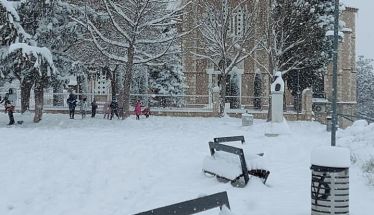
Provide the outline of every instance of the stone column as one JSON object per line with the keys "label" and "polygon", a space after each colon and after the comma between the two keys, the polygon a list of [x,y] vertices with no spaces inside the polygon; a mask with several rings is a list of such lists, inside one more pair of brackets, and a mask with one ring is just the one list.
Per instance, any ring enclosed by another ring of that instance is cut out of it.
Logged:
{"label": "stone column", "polygon": [[311,120],[312,116],[312,111],[313,100],[312,102],[313,95],[312,90],[308,88],[307,88],[303,90],[302,95],[302,110],[307,120]]}
{"label": "stone column", "polygon": [[284,81],[283,81],[281,72],[277,72],[274,76],[274,80],[275,79],[271,86],[272,100],[272,122],[275,123],[279,123],[283,122],[283,105],[284,85]]}
{"label": "stone column", "polygon": [[212,89],[213,99],[213,113],[217,115],[217,117],[220,113],[219,95],[219,92],[220,90],[218,86],[217,86]]}

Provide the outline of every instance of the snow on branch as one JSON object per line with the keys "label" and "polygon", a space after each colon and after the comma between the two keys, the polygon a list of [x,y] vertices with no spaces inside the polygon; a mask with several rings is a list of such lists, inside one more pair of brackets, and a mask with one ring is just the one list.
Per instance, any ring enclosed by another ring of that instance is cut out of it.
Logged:
{"label": "snow on branch", "polygon": [[15,21],[19,22],[20,20],[20,18],[16,10],[12,4],[13,3],[6,1],[8,0],[0,0],[0,5],[2,5],[4,9],[14,17]]}
{"label": "snow on branch", "polygon": [[8,13],[7,18],[9,23],[16,29],[18,36],[22,36],[22,39],[29,40],[27,39],[31,39],[31,35],[30,35],[27,33],[26,32],[20,24],[20,17],[13,4],[13,3],[10,2],[6,0],[0,0],[0,4],[5,10]]}
{"label": "snow on branch", "polygon": [[[54,64],[52,55],[49,49],[44,47],[39,47],[31,46],[25,43],[13,43],[15,44],[11,44],[8,50],[8,54],[10,54],[16,52],[20,50],[25,57],[30,56],[30,55],[36,58],[37,59],[34,66],[36,68],[40,68],[40,62],[45,61],[54,74],[58,72]],[[50,76],[50,74],[47,75]]]}

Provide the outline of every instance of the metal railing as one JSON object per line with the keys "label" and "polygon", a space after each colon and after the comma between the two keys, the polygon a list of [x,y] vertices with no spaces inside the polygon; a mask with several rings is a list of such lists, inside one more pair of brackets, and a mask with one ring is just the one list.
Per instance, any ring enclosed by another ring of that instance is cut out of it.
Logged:
{"label": "metal railing", "polygon": [[[154,110],[167,111],[198,111],[213,112],[213,99],[211,95],[175,95],[153,94],[130,94],[130,106],[134,106],[137,100],[140,100],[144,107],[148,107]],[[261,109],[267,105],[269,97],[234,96],[226,96],[225,102],[230,103],[229,109],[233,110],[256,109]],[[70,94],[66,92],[62,93],[54,93],[47,89],[44,93],[44,109],[68,109],[67,99]],[[110,94],[76,93],[75,94],[79,100],[86,96],[88,102],[91,103],[95,97],[99,110],[104,107],[105,103],[109,103],[112,99],[112,95]],[[17,90],[15,94],[12,94],[13,102],[18,109],[21,105],[21,91]],[[31,111],[35,105],[35,97],[33,91],[31,91],[29,104]],[[7,92],[0,92],[0,96],[4,96]],[[118,94],[115,96],[118,98]]]}

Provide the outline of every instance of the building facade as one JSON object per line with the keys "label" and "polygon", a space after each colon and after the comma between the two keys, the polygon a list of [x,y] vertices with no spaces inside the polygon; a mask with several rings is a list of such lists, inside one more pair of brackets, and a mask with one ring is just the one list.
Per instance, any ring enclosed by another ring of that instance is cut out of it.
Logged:
{"label": "building facade", "polygon": [[[268,103],[270,84],[270,77],[265,68],[263,68],[268,66],[268,54],[264,51],[258,50],[253,54],[253,58],[248,58],[239,65],[234,68],[227,81],[229,90],[226,91],[228,97],[233,97],[225,100],[230,103],[230,108],[261,109],[267,109]],[[343,30],[344,36],[339,47],[339,55],[338,96],[338,101],[340,105],[340,112],[349,115],[355,115],[356,103],[356,85],[355,54],[356,30],[355,26],[357,9],[348,7],[342,12],[340,19],[346,24]],[[193,54],[198,48],[202,46],[201,36],[196,29],[189,38],[183,39],[183,65],[188,87],[187,94],[192,95],[210,95],[207,97],[203,97],[205,101],[195,101],[198,103],[211,103],[212,89],[217,85],[220,72],[207,60],[199,59]],[[324,76],[323,85],[323,96],[318,99],[314,99],[315,114],[322,115],[329,111],[329,101],[331,101],[332,69],[330,65]],[[259,38],[266,33],[267,29],[268,11],[268,1],[263,1],[257,13],[257,24],[255,32],[256,37]],[[187,15],[183,16],[183,30],[188,30],[192,29],[197,25],[200,9],[192,4],[189,6]],[[239,22],[244,14],[235,14],[233,18],[231,26],[234,26],[236,32],[240,32],[236,29],[241,27]],[[288,90],[286,93],[286,103],[291,109],[294,104],[294,98]],[[254,44],[248,44],[248,49]],[[184,0],[185,4],[189,0]]]}

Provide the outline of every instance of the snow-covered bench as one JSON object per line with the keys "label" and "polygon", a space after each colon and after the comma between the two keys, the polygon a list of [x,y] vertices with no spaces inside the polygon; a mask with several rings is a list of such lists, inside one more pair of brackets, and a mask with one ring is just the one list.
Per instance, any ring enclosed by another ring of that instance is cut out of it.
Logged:
{"label": "snow-covered bench", "polygon": [[269,176],[270,172],[264,169],[262,158],[263,154],[249,154],[245,155],[243,149],[227,145],[222,144],[215,142],[209,142],[209,146],[211,155],[206,157],[203,162],[203,172],[217,177],[217,179],[227,181],[231,181],[233,186],[243,187],[249,182],[250,175],[260,177],[263,181],[265,184],[268,176]]}

